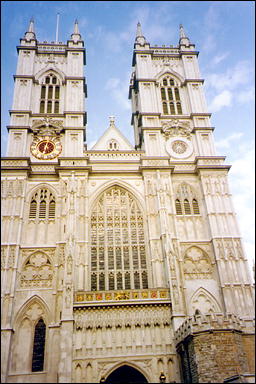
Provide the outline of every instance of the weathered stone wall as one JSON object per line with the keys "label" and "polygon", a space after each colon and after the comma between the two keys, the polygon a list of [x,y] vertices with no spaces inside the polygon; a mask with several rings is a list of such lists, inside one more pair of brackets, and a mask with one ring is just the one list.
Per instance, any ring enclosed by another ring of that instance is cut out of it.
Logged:
{"label": "weathered stone wall", "polygon": [[242,338],[244,350],[247,358],[249,371],[250,373],[254,373],[255,371],[255,335],[251,334],[244,334]]}
{"label": "weathered stone wall", "polygon": [[[205,333],[194,336],[194,352],[196,356],[198,375],[198,382],[222,382],[225,378],[230,377],[240,372],[248,372],[248,365],[245,352],[244,352],[242,340],[242,335],[235,331],[220,331],[211,333],[210,331]],[[191,359],[195,358],[192,354]]]}
{"label": "weathered stone wall", "polygon": [[200,383],[207,382],[215,383],[222,382],[226,379],[239,374],[252,374],[255,372],[254,361],[254,340],[251,321],[244,321],[232,315],[209,314],[204,316],[196,316],[185,321],[175,333],[177,352],[180,354],[182,374],[184,382]]}

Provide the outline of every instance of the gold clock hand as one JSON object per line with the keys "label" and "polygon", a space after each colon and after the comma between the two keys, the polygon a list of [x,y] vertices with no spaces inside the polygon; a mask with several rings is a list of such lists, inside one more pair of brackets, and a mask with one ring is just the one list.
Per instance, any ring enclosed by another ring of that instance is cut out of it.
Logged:
{"label": "gold clock hand", "polygon": [[45,145],[43,154],[45,154],[49,141],[50,140],[48,140]]}

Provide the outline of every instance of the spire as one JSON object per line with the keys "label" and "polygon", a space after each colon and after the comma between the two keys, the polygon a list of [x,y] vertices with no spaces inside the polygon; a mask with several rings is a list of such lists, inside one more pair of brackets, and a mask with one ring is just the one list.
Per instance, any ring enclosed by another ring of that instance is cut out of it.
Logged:
{"label": "spire", "polygon": [[30,32],[34,33],[34,21],[33,16],[30,21],[28,32]]}
{"label": "spire", "polygon": [[76,18],[74,26],[74,31],[72,35],[71,34],[71,39],[75,42],[79,41],[80,39],[81,41],[81,34],[79,32],[78,21]]}
{"label": "spire", "polygon": [[180,46],[181,44],[184,45],[189,45],[190,43],[190,41],[188,37],[186,36],[184,28],[182,24],[181,23],[179,27],[180,33],[180,37],[179,42]]}
{"label": "spire", "polygon": [[24,38],[29,41],[30,40],[35,39],[36,37],[34,30],[34,20],[35,19],[31,18],[29,24],[28,30],[25,34]]}
{"label": "spire", "polygon": [[142,36],[142,31],[140,22],[138,22],[137,25],[136,38],[138,37],[142,37],[143,35]]}
{"label": "spire", "polygon": [[135,44],[145,45],[146,41],[145,37],[143,36],[140,22],[138,22],[137,25],[136,35]]}

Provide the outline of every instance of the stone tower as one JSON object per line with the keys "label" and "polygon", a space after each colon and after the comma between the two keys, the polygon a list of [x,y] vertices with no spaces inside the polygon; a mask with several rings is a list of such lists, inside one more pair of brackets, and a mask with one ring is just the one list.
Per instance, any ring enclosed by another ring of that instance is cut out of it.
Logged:
{"label": "stone tower", "polygon": [[84,145],[86,117],[84,101],[87,92],[84,75],[85,51],[76,20],[73,34],[66,44],[39,42],[36,38],[32,19],[28,31],[20,42],[9,133],[7,157],[2,160],[2,369],[2,382],[124,382],[128,376],[135,382],[219,382],[236,379],[238,375],[252,379],[253,368],[253,320],[254,310],[253,289],[226,178],[230,167],[224,164],[225,157],[216,156],[212,131],[197,60],[198,53],[180,25],[179,46],[149,46],[138,22],[133,57],[133,68],[129,92],[132,105],[132,122],[135,138],[135,149],[116,126],[114,117],[110,118],[109,127],[90,151]]}

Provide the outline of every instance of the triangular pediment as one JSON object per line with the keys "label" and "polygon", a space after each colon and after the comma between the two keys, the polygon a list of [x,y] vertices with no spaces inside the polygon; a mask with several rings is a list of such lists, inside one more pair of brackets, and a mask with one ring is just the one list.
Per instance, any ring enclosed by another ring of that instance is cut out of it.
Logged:
{"label": "triangular pediment", "polygon": [[113,120],[114,119],[110,120],[110,125],[109,127],[98,140],[95,145],[90,149],[93,150],[117,150],[121,151],[134,150],[134,148],[130,142],[128,140],[122,133],[115,125]]}

